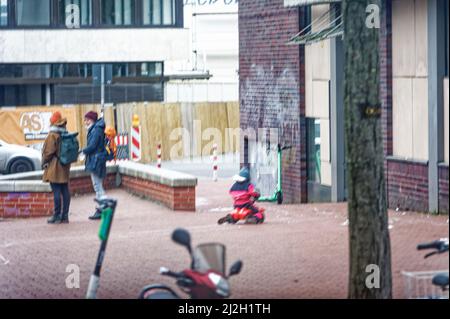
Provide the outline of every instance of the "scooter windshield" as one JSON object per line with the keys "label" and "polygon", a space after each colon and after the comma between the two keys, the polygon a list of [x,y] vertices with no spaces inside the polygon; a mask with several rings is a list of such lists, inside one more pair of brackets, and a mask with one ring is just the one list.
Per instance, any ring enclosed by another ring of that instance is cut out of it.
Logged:
{"label": "scooter windshield", "polygon": [[205,272],[209,270],[213,270],[222,274],[225,274],[225,254],[226,248],[223,244],[213,243],[206,244],[202,244],[196,247],[193,255],[194,259],[194,270],[201,272]]}

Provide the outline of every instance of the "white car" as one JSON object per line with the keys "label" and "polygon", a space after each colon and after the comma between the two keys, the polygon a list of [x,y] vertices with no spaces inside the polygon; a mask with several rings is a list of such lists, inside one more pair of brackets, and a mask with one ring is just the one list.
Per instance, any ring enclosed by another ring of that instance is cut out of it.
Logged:
{"label": "white car", "polygon": [[23,146],[5,143],[3,140],[0,140],[0,173],[6,174],[10,174],[26,172],[31,171],[41,170],[41,153],[37,150],[30,147]]}

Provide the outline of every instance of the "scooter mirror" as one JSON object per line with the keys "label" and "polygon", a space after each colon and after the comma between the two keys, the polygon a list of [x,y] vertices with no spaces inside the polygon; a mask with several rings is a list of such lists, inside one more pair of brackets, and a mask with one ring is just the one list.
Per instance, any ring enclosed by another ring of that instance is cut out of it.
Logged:
{"label": "scooter mirror", "polygon": [[240,260],[236,262],[231,266],[229,274],[229,277],[239,274],[241,270],[243,265],[242,260],[241,262]]}
{"label": "scooter mirror", "polygon": [[184,246],[188,249],[188,250],[190,254],[192,250],[191,247],[191,240],[190,235],[188,231],[184,229],[178,228],[172,234],[172,240],[177,243]]}

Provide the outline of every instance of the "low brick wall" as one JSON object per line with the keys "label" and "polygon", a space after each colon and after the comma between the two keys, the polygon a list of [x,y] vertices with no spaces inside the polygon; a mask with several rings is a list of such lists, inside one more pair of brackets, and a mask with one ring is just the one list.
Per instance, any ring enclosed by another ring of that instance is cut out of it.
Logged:
{"label": "low brick wall", "polygon": [[38,181],[0,181],[0,218],[19,218],[38,217],[51,215],[53,210],[53,195],[49,185]]}
{"label": "low brick wall", "polygon": [[424,162],[409,161],[401,159],[391,158],[387,158],[387,183],[388,187],[387,191],[389,208],[395,209],[419,211],[423,212],[428,211],[428,165]]}
{"label": "low brick wall", "polygon": [[[78,167],[71,170],[70,181],[69,188],[72,195],[81,195],[93,193],[94,191],[91,178],[88,172],[84,171],[84,167]],[[107,175],[103,182],[104,190],[112,189],[120,186],[120,182],[117,182],[117,177],[118,169],[117,165],[108,165],[107,168]]]}
{"label": "low brick wall", "polygon": [[[107,176],[104,181],[105,190],[121,187],[134,194],[162,204],[175,211],[195,211],[195,188],[197,184],[197,179],[189,175],[130,162],[107,166]],[[42,171],[37,172],[0,176],[0,218],[20,218],[50,216],[53,212],[53,196],[49,183],[42,183]],[[94,192],[89,173],[85,172],[83,167],[76,167],[71,169],[69,186],[72,195],[82,195]]]}
{"label": "low brick wall", "polygon": [[153,167],[147,165],[132,163],[125,163],[119,165],[119,170],[122,180],[122,187],[131,193],[160,203],[176,211],[195,211],[195,188],[197,184],[197,179],[190,175]]}
{"label": "low brick wall", "polygon": [[441,164],[439,167],[439,211],[442,212],[449,213],[449,166],[447,165]]}

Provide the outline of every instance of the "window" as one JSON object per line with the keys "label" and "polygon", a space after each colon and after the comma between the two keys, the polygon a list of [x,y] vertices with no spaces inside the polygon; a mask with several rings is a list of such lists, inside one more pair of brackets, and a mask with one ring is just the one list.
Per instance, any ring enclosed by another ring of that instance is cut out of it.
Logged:
{"label": "window", "polygon": [[146,62],[142,63],[117,63],[113,64],[113,77],[145,77],[162,76],[163,70],[163,64],[160,62]]}
{"label": "window", "polygon": [[320,120],[312,118],[307,118],[307,145],[308,149],[307,152],[308,180],[314,182],[321,183],[321,164],[320,151],[321,147],[320,128]]}
{"label": "window", "polygon": [[16,17],[17,25],[22,26],[46,26],[50,25],[50,0],[16,0]]}
{"label": "window", "polygon": [[143,5],[143,21],[144,25],[175,25],[175,0],[144,0]]}
{"label": "window", "polygon": [[92,25],[92,0],[59,0],[60,6],[60,24],[64,25],[66,24],[66,20],[71,14],[71,12],[67,13],[66,8],[71,5],[75,5],[78,6],[80,15],[79,20],[80,18],[79,25],[82,26],[87,26]]}
{"label": "window", "polygon": [[0,78],[3,79],[21,78],[26,79],[42,79],[48,77],[48,72],[49,65],[45,64],[0,64]]}
{"label": "window", "polygon": [[135,25],[135,0],[102,0],[102,23],[109,26],[114,25],[120,26],[121,25]]}
{"label": "window", "polygon": [[8,22],[8,7],[7,0],[0,0],[0,26],[7,26]]}
{"label": "window", "polygon": [[92,76],[92,65],[90,64],[53,64],[52,66],[51,77],[53,78],[76,77],[87,78]]}

